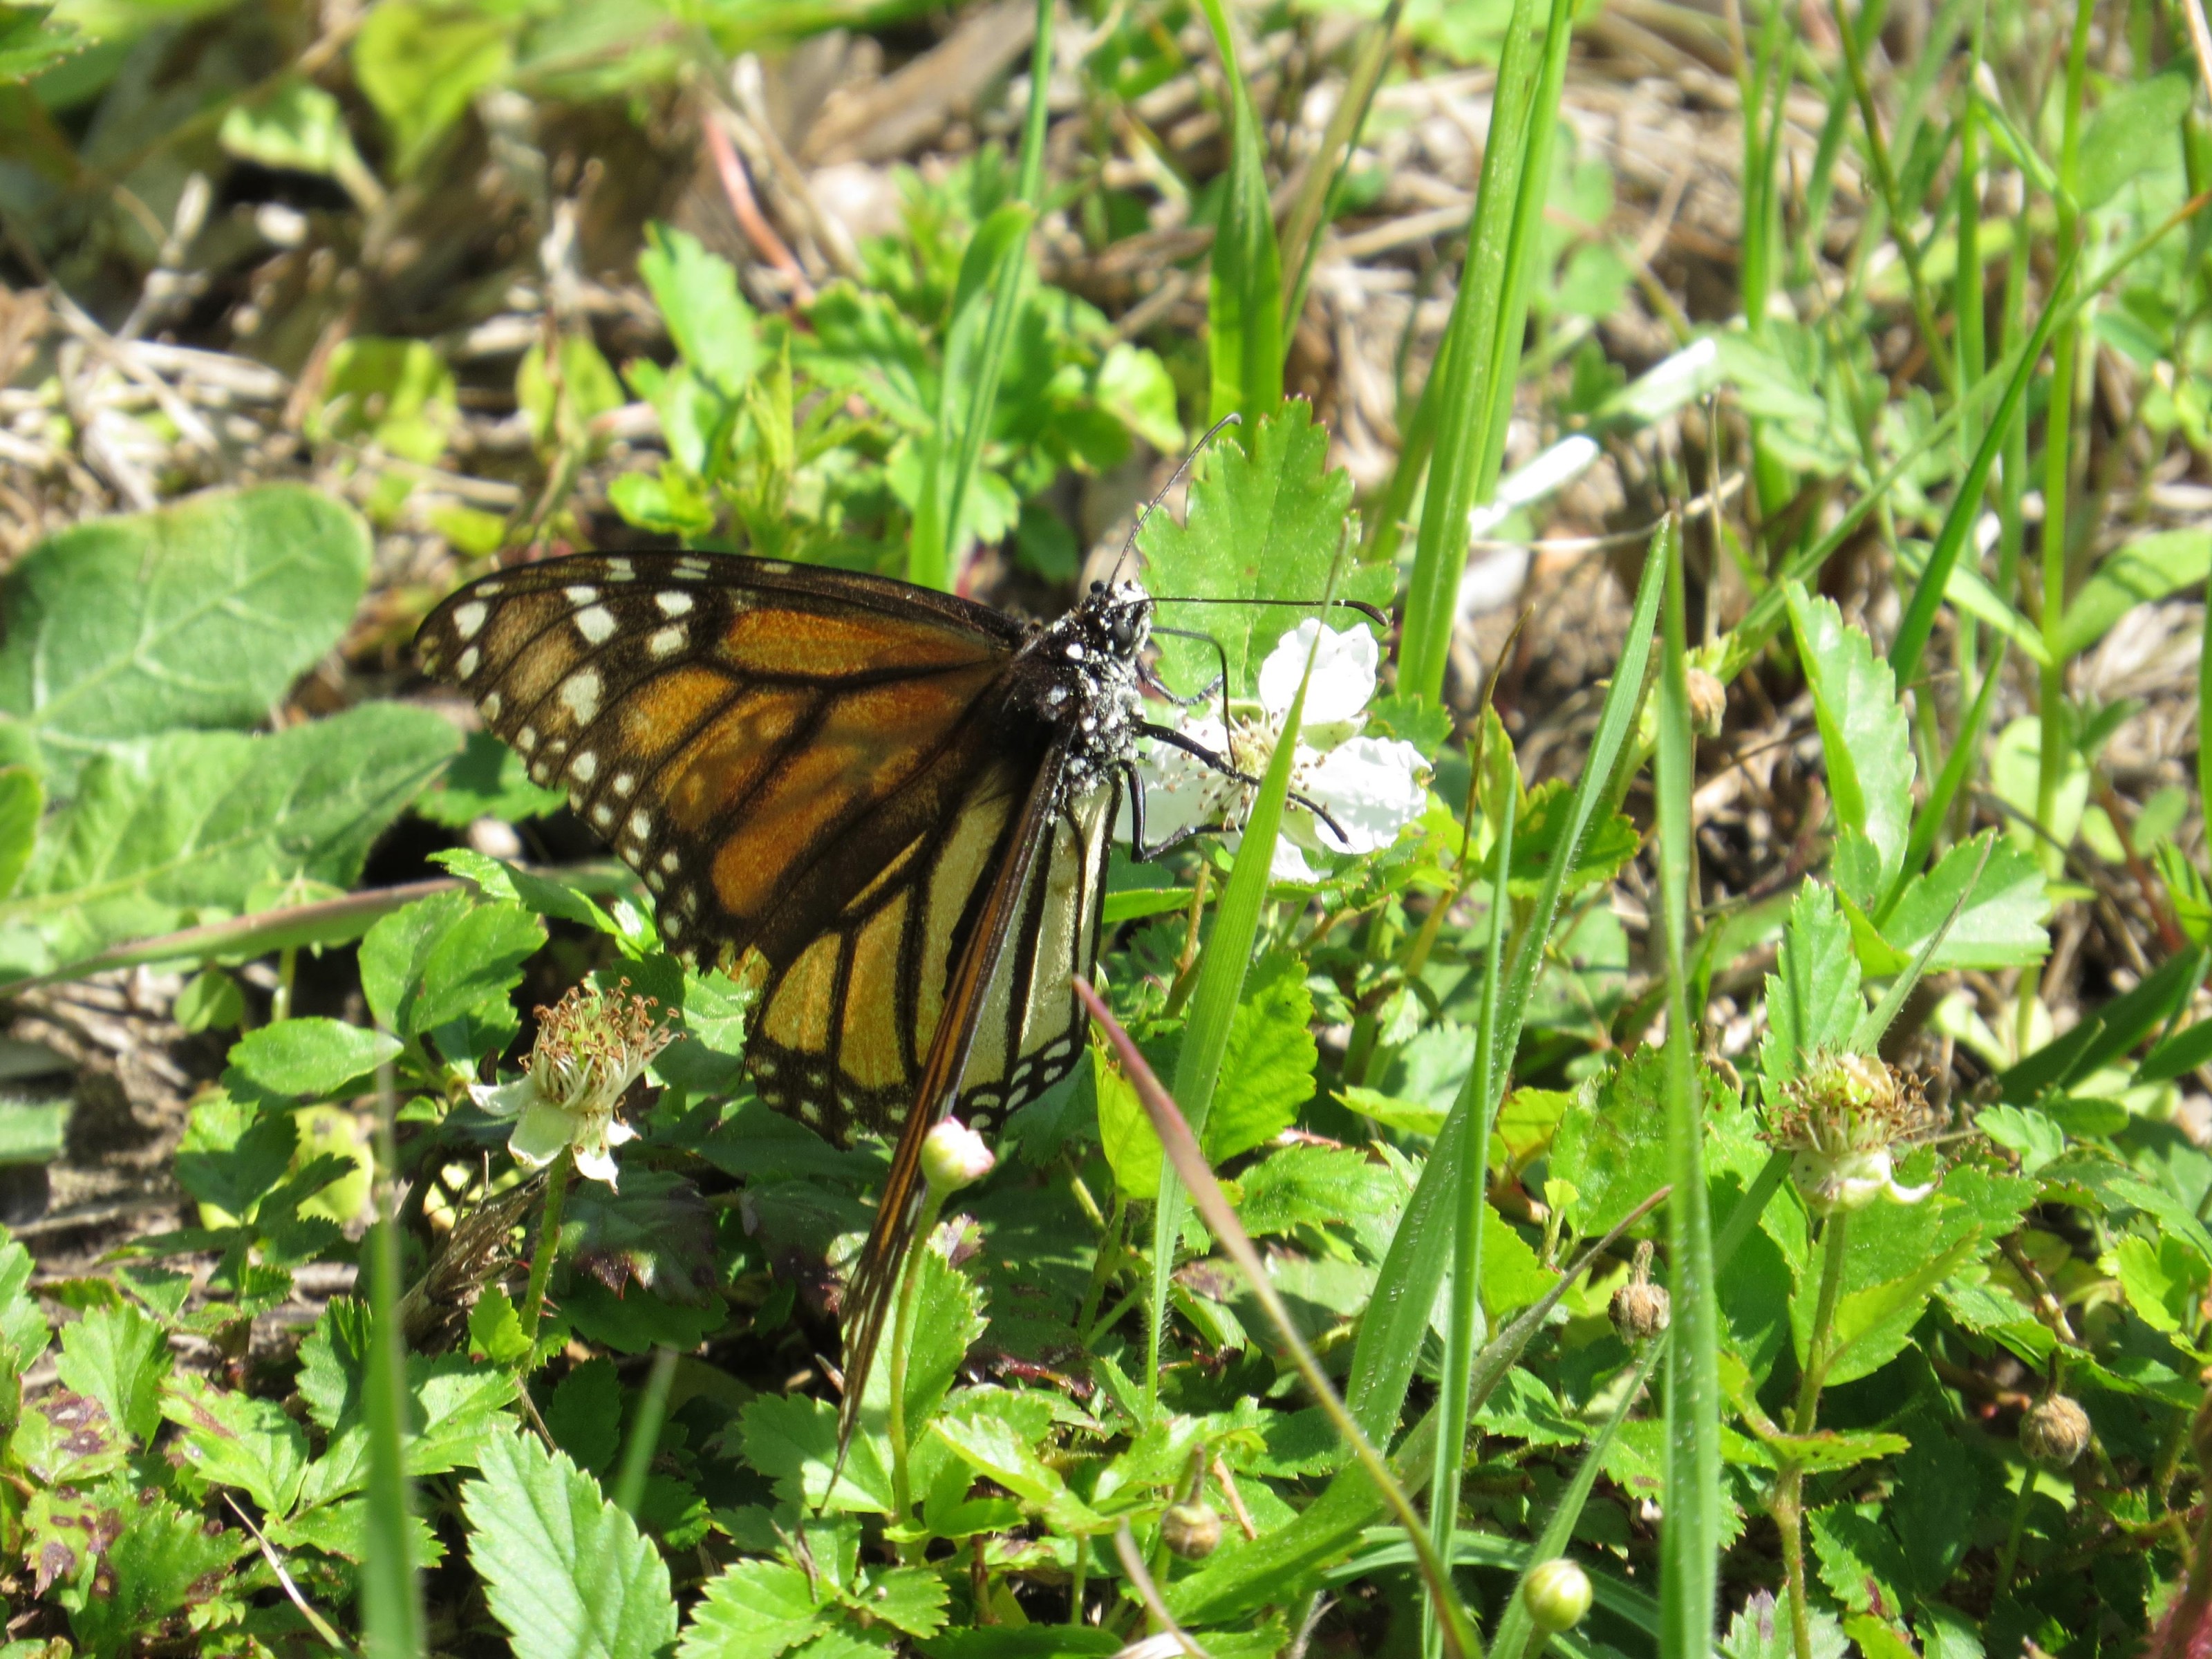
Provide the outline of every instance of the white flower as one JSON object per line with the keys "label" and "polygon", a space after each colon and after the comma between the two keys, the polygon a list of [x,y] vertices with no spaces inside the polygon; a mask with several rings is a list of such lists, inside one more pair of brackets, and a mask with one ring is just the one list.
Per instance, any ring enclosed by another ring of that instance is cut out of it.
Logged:
{"label": "white flower", "polygon": [[617,1172],[611,1149],[635,1137],[635,1131],[613,1115],[624,1094],[674,1034],[659,1026],[653,1000],[628,994],[626,980],[613,994],[578,984],[554,1008],[539,1008],[539,1030],[524,1077],[504,1085],[471,1085],[474,1103],[491,1115],[516,1119],[508,1149],[521,1162],[535,1169],[550,1164],[565,1149],[572,1150],[577,1171],[614,1188]]}
{"label": "white flower", "polygon": [[[1310,884],[1320,878],[1305,853],[1362,855],[1386,848],[1425,810],[1428,769],[1419,750],[1407,741],[1358,736],[1377,684],[1378,650],[1374,637],[1364,627],[1329,632],[1310,617],[1282,636],[1258,671],[1258,706],[1233,709],[1226,729],[1218,713],[1193,708],[1176,725],[1182,736],[1254,779],[1266,773],[1311,653],[1314,660],[1291,769],[1291,792],[1272,861],[1273,880]],[[1189,830],[1227,825],[1224,845],[1237,849],[1254,788],[1175,745],[1152,739],[1140,752],[1139,769],[1146,841],[1156,847]],[[1320,818],[1297,798],[1319,805],[1328,818]]]}
{"label": "white flower", "polygon": [[1893,1147],[1929,1123],[1929,1109],[1917,1085],[1899,1078],[1878,1056],[1817,1050],[1770,1105],[1770,1140],[1778,1148],[1792,1152],[1792,1176],[1809,1210],[1820,1216],[1861,1210],[1884,1198],[1902,1205],[1917,1204],[1935,1190],[1934,1183],[1905,1187],[1895,1181]]}

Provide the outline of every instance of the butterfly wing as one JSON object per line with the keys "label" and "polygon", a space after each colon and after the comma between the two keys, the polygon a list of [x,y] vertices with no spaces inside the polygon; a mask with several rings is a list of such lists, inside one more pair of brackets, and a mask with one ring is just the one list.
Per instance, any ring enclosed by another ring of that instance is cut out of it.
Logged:
{"label": "butterfly wing", "polygon": [[745,975],[759,991],[757,1074],[767,1098],[835,1139],[896,1124],[912,1099],[978,871],[989,866],[1052,738],[1042,722],[1010,717],[994,695],[1021,637],[1018,626],[985,606],[877,578],[732,556],[636,555],[562,558],[503,572],[460,589],[425,621],[420,647],[430,672],[465,688],[542,785],[565,787],[578,813],[642,876],[671,947]]}
{"label": "butterfly wing", "polygon": [[866,1245],[848,1281],[843,1304],[845,1391],[839,1417],[841,1448],[858,1425],[871,1366],[895,1300],[902,1265],[912,1243],[925,1192],[920,1155],[928,1130],[951,1109],[956,1090],[972,1127],[996,1121],[1067,1073],[1081,1054],[1086,1025],[1070,981],[1092,973],[1104,893],[1106,862],[1119,792],[1110,785],[1068,799],[1063,749],[1056,744],[1040,769],[1007,848],[978,894],[981,906],[947,984],[945,1014],[936,1028]]}

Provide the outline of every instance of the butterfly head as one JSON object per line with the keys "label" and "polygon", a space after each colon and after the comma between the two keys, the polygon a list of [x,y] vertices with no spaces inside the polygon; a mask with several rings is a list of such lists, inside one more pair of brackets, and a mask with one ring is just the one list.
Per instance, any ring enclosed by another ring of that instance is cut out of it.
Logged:
{"label": "butterfly head", "polygon": [[1070,786],[1080,791],[1103,779],[1129,757],[1142,716],[1138,659],[1150,635],[1154,603],[1142,586],[1133,580],[1095,584],[1074,608],[1035,636],[1024,649],[1015,682],[1017,699],[1067,734]]}

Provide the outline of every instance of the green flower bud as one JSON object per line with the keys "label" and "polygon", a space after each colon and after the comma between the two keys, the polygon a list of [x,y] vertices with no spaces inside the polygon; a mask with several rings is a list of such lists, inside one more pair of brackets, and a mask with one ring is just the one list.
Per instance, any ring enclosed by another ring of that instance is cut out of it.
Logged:
{"label": "green flower bud", "polygon": [[2090,1420],[2079,1403],[2066,1395],[2053,1393],[2028,1409],[2022,1416],[2019,1427],[2019,1440],[2023,1454],[2035,1465],[2056,1471],[2071,1466],[2087,1448],[2092,1434]]}
{"label": "green flower bud", "polygon": [[1586,1615],[1592,1603],[1592,1588],[1587,1575],[1577,1563],[1568,1558],[1557,1558],[1535,1565],[1528,1575],[1522,1592],[1530,1617],[1538,1630],[1547,1635],[1572,1628]]}
{"label": "green flower bud", "polygon": [[1209,1556],[1218,1546],[1223,1528],[1219,1514],[1209,1505],[1200,1502],[1176,1504],[1166,1510],[1162,1521],[1162,1536],[1171,1553],[1184,1560],[1199,1560]]}
{"label": "green flower bud", "polygon": [[949,1117],[937,1123],[926,1136],[921,1156],[921,1170],[929,1187],[940,1194],[947,1194],[978,1182],[995,1166],[995,1157],[981,1136],[956,1119]]}

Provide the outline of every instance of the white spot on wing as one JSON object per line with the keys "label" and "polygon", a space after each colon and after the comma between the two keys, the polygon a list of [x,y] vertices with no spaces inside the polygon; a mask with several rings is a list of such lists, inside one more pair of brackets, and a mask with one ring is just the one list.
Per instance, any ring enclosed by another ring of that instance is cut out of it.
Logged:
{"label": "white spot on wing", "polygon": [[671,875],[676,873],[680,866],[681,860],[678,853],[672,848],[664,854],[660,861],[661,869]]}
{"label": "white spot on wing", "polygon": [[589,605],[594,603],[599,596],[596,587],[580,585],[569,586],[564,589],[565,597],[572,603],[580,606]]}
{"label": "white spot on wing", "polygon": [[590,784],[596,776],[597,761],[595,754],[589,750],[578,751],[569,764],[570,772],[580,782]]}
{"label": "white spot on wing", "polygon": [[560,687],[560,700],[569,710],[579,726],[588,724],[595,718],[599,708],[603,688],[601,678],[596,671],[587,668],[570,676]]}
{"label": "white spot on wing", "polygon": [[688,638],[688,629],[683,625],[672,625],[656,631],[647,638],[647,646],[649,654],[656,659],[664,659],[683,651]]}
{"label": "white spot on wing", "polygon": [[494,690],[487,693],[482,700],[480,705],[483,713],[487,720],[496,720],[503,707],[503,699],[500,692]]}
{"label": "white spot on wing", "polygon": [[648,812],[641,808],[633,812],[629,821],[629,830],[632,837],[641,842],[649,836],[651,830],[651,819]]}
{"label": "white spot on wing", "polygon": [[672,618],[685,616],[694,608],[694,599],[690,594],[678,590],[666,590],[656,594],[656,602],[664,615]]}
{"label": "white spot on wing", "polygon": [[488,615],[488,606],[480,601],[472,600],[458,607],[453,613],[453,621],[455,632],[464,641],[472,640],[481,629]]}
{"label": "white spot on wing", "polygon": [[633,793],[635,781],[632,774],[624,772],[617,774],[611,781],[610,787],[614,794],[625,799]]}
{"label": "white spot on wing", "polygon": [[604,643],[616,630],[616,623],[612,614],[603,606],[593,605],[576,612],[574,621],[578,633],[589,643],[595,646]]}
{"label": "white spot on wing", "polygon": [[538,741],[538,735],[534,727],[526,725],[519,730],[514,738],[514,745],[519,751],[526,757],[530,755],[536,750]]}
{"label": "white spot on wing", "polygon": [[680,915],[671,913],[661,916],[661,929],[665,936],[672,939],[678,936],[683,930],[684,920]]}
{"label": "white spot on wing", "polygon": [[609,804],[603,802],[592,809],[590,816],[594,824],[603,830],[611,825],[613,817],[613,809]]}
{"label": "white spot on wing", "polygon": [[617,557],[606,560],[606,567],[611,576],[619,581],[628,581],[634,579],[634,568],[629,559]]}
{"label": "white spot on wing", "polygon": [[456,678],[465,680],[472,678],[480,664],[480,653],[478,647],[471,644],[464,650],[455,664]]}

